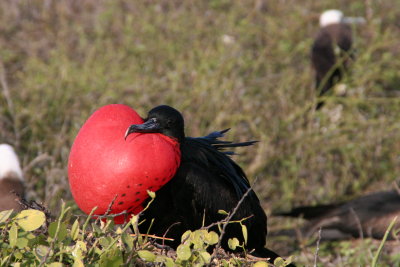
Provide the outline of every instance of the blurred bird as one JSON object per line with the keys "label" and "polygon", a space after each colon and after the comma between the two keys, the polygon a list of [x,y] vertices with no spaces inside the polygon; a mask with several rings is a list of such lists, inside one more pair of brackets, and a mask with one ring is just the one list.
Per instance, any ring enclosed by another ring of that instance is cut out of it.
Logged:
{"label": "blurred bird", "polygon": [[[145,233],[149,230],[151,234],[173,238],[173,242],[164,241],[168,245],[175,248],[179,245],[182,234],[187,230],[195,230],[223,220],[227,215],[220,214],[218,210],[232,211],[247,191],[250,190],[231,220],[239,220],[248,218],[242,222],[247,228],[248,237],[246,248],[253,251],[254,256],[271,258],[271,263],[278,255],[265,247],[267,231],[267,218],[254,191],[250,187],[247,177],[241,168],[225,153],[221,152],[224,148],[228,148],[251,145],[255,142],[234,143],[217,140],[228,130],[213,133],[205,137],[196,138],[186,137],[184,131],[184,120],[180,112],[169,106],[164,105],[153,108],[149,113],[143,124],[132,125],[128,128],[126,136],[132,133],[161,133],[180,142],[181,158],[181,163],[175,175],[167,184],[157,191],[155,200],[145,212],[142,218],[146,220],[140,225],[140,230]],[[229,250],[228,239],[235,237],[244,242],[242,228],[239,223],[232,223],[227,226],[222,242],[222,247]],[[211,229],[218,232],[218,228],[216,226]]]}
{"label": "blurred bird", "polygon": [[[311,57],[312,65],[315,71],[316,88],[319,93],[319,97],[325,95],[343,76],[349,64],[349,60],[353,58],[352,45],[353,44],[352,31],[350,24],[359,23],[363,23],[365,19],[361,18],[344,17],[342,12],[338,10],[327,10],[321,14],[319,21],[320,29],[316,36],[312,46]],[[321,100],[317,105],[317,109],[321,108],[324,104]]]}
{"label": "blurred bird", "polygon": [[0,144],[0,211],[5,210],[14,209],[14,211],[20,211],[22,208],[18,200],[24,193],[24,181],[23,176],[18,157],[15,152],[12,146],[5,144]]}
{"label": "blurred bird", "polygon": [[[272,215],[282,216],[301,217],[309,221],[307,225],[300,230],[303,237],[308,238],[322,227],[322,239],[329,240],[337,240],[341,239],[369,237],[377,239],[382,239],[389,225],[396,216],[400,216],[400,195],[398,191],[382,191],[359,197],[348,202],[342,203],[323,205],[298,207],[293,209],[289,212],[275,213]],[[295,230],[285,230],[280,234],[287,235],[295,235]],[[398,218],[394,228],[400,228],[400,218]],[[393,235],[389,235],[388,239],[393,239]]]}

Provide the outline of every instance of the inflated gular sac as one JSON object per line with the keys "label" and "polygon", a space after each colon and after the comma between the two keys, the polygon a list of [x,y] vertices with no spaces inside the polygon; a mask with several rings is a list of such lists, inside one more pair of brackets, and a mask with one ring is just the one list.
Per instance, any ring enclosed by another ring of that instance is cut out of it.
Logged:
{"label": "inflated gular sac", "polygon": [[[112,203],[110,214],[116,214],[126,211],[131,214],[142,210],[142,202],[148,198],[147,190],[155,191],[159,189],[173,177],[180,163],[180,154],[179,143],[173,139],[159,133],[143,134],[137,133],[129,135],[125,141],[124,135],[129,125],[143,123],[143,119],[129,106],[118,104],[112,104],[102,107],[94,112],[84,124],[77,135],[70,152],[68,166],[68,174],[70,187],[74,198],[79,208],[88,214],[96,206],[95,215],[101,215],[105,213]],[[127,216],[120,216],[115,218],[115,223],[123,223]]]}

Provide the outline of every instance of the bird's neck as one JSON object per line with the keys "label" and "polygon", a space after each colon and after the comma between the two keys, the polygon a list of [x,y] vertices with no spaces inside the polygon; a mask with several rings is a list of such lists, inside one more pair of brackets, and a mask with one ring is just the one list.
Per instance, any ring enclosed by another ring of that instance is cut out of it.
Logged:
{"label": "bird's neck", "polygon": [[17,178],[13,177],[14,176],[10,176],[8,177],[3,177],[0,181],[0,195],[3,195],[10,194],[12,191],[21,196],[23,195],[24,191],[24,186],[22,181]]}

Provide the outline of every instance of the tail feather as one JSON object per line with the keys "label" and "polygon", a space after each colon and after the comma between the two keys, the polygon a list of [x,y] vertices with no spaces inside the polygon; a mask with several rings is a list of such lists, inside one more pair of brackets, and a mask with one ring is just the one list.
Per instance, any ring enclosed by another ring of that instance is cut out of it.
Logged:
{"label": "tail feather", "polygon": [[236,154],[232,151],[222,151],[228,148],[242,147],[249,146],[250,146],[258,142],[259,141],[254,141],[240,142],[236,143],[232,141],[223,141],[218,139],[224,137],[224,134],[230,130],[230,128],[229,128],[219,131],[215,131],[203,137],[199,137],[196,139],[200,139],[208,142],[208,143],[224,153],[228,155],[231,155]]}

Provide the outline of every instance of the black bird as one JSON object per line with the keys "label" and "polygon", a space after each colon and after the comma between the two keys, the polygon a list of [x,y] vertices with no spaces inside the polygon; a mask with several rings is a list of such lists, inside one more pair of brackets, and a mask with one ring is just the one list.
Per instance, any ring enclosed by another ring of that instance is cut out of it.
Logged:
{"label": "black bird", "polygon": [[[359,197],[348,202],[342,203],[324,205],[299,207],[295,208],[289,212],[283,213],[275,213],[274,215],[297,217],[302,217],[308,221],[307,225],[301,230],[302,236],[308,237],[317,231],[322,227],[322,239],[330,240],[366,237],[378,239],[382,239],[389,225],[395,216],[399,216],[394,228],[400,228],[400,194],[396,191],[382,191]],[[294,231],[283,231],[283,234],[287,234],[294,233]],[[389,235],[388,239],[393,239],[393,235]]]}
{"label": "black bird", "polygon": [[[128,128],[126,135],[135,132],[143,133],[156,132],[178,140],[181,152],[181,163],[175,175],[169,182],[156,192],[156,199],[144,213],[142,218],[146,220],[140,226],[141,232],[147,232],[150,227],[150,233],[163,237],[166,232],[166,237],[173,238],[174,242],[165,242],[175,249],[180,243],[181,235],[187,230],[195,230],[222,220],[226,217],[217,211],[222,210],[231,212],[250,187],[248,179],[242,169],[226,154],[219,150],[227,148],[250,145],[255,142],[237,143],[226,142],[218,140],[225,131],[213,133],[205,137],[196,138],[186,137],[184,131],[184,120],[180,112],[170,106],[162,105],[152,109],[149,113],[143,124],[133,125]],[[245,197],[232,219],[237,220],[249,217],[244,223],[248,231],[248,239],[246,247],[249,251],[254,250],[253,255],[260,257],[268,257],[273,261],[278,255],[265,247],[267,231],[267,218],[254,191],[250,190],[249,194]],[[237,237],[240,242],[244,242],[241,226],[237,223],[228,224],[222,243],[222,248],[228,249],[227,239]],[[151,221],[154,217],[154,222],[151,226]]]}
{"label": "black bird", "polygon": [[[326,94],[343,76],[349,64],[349,60],[353,58],[352,47],[352,30],[349,23],[363,23],[363,18],[357,18],[343,17],[343,13],[338,10],[327,10],[320,15],[320,29],[316,36],[312,46],[311,57],[312,65],[315,71],[315,83],[320,97]],[[320,101],[317,105],[317,109],[323,106],[324,102]]]}
{"label": "black bird", "polygon": [[19,202],[18,199],[23,196],[24,192],[24,181],[23,176],[18,157],[15,152],[12,146],[5,144],[0,144],[0,211],[5,210],[13,209],[15,211],[20,211],[22,207]]}

